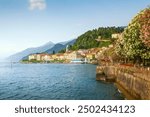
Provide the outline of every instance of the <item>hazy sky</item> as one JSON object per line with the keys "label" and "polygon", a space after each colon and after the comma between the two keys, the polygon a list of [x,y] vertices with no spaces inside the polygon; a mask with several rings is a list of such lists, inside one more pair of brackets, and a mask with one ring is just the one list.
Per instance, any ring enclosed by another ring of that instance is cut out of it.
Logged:
{"label": "hazy sky", "polygon": [[57,42],[69,40],[77,37],[81,34],[88,30],[89,30],[103,26],[124,26],[128,24],[132,17],[138,13],[141,10],[145,8],[150,4],[150,0],[0,0],[0,58],[8,56],[14,53],[25,49],[31,47],[39,46],[47,42],[51,41],[55,43]]}

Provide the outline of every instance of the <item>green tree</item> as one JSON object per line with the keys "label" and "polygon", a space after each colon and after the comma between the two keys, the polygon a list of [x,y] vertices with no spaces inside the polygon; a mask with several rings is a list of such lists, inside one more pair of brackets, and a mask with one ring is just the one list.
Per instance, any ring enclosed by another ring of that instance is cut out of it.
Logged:
{"label": "green tree", "polygon": [[[150,21],[150,16],[149,14],[150,8],[148,8],[142,11],[132,19],[127,28],[125,28],[125,30],[123,34],[123,37],[118,40],[116,46],[116,50],[117,54],[122,56],[128,59],[131,59],[135,61],[141,62],[142,59],[150,59],[150,55],[149,38],[150,40],[149,33],[149,24],[147,25]],[[145,23],[146,21],[147,23]]]}
{"label": "green tree", "polygon": [[55,51],[53,49],[53,54],[55,54]]}
{"label": "green tree", "polygon": [[65,53],[66,51],[67,50],[63,49],[58,52],[59,53]]}
{"label": "green tree", "polygon": [[[77,38],[76,42],[75,43],[71,48],[73,50],[83,49],[87,49],[97,47],[104,47],[110,45],[112,41],[111,40],[111,35],[114,33],[122,33],[124,31],[124,27],[100,27],[100,28],[88,31]],[[109,40],[109,42],[105,42],[95,40],[97,39],[99,39],[97,38],[101,37],[101,40]]]}

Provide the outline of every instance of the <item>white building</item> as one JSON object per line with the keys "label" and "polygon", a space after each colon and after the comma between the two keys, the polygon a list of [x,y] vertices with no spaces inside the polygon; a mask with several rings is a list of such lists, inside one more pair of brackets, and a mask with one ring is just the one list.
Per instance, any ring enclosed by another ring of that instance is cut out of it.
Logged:
{"label": "white building", "polygon": [[112,38],[115,39],[117,39],[121,37],[123,35],[120,33],[115,33],[117,34],[112,34]]}
{"label": "white building", "polygon": [[29,61],[34,60],[36,60],[36,54],[32,54],[34,55],[29,55],[28,58]]}

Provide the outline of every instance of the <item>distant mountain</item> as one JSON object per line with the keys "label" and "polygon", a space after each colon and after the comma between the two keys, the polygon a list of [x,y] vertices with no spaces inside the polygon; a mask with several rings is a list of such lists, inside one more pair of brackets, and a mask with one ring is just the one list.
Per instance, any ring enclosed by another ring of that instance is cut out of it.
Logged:
{"label": "distant mountain", "polygon": [[59,44],[55,44],[55,46],[51,48],[44,52],[47,53],[52,54],[54,50],[55,52],[56,53],[65,48],[66,48],[66,46],[58,43]]}
{"label": "distant mountain", "polygon": [[68,41],[62,42],[55,44],[51,42],[46,43],[46,44],[39,47],[31,48],[25,49],[27,50],[22,51],[10,56],[9,58],[8,56],[8,60],[15,62],[17,62],[23,59],[27,59],[28,57],[28,55],[36,53],[44,53],[42,52],[47,53],[53,53],[54,50],[56,53],[61,50],[66,48],[67,45],[73,45],[76,41],[76,39],[72,39],[74,40],[70,40]]}
{"label": "distant mountain", "polygon": [[63,42],[62,42],[55,44],[55,46],[51,48],[46,51],[45,52],[45,53],[49,53],[49,54],[53,53],[54,50],[56,53],[63,49],[65,49],[67,45],[73,45],[76,41],[76,39],[74,39],[69,41]]}
{"label": "distant mountain", "polygon": [[44,52],[44,51],[48,50],[48,49],[53,47],[55,44],[53,42],[50,42],[46,43],[46,44],[39,47],[31,48],[25,49],[27,50],[22,51],[10,56],[9,58],[8,56],[8,60],[15,62],[17,62],[21,60],[23,58],[31,54]]}
{"label": "distant mountain", "polygon": [[69,44],[67,45],[73,45],[75,43],[76,39],[74,39],[67,41],[63,42],[59,42],[59,44],[65,45]]}
{"label": "distant mountain", "polygon": [[65,46],[69,45],[73,45],[76,41],[76,39],[75,39],[68,41],[65,45]]}

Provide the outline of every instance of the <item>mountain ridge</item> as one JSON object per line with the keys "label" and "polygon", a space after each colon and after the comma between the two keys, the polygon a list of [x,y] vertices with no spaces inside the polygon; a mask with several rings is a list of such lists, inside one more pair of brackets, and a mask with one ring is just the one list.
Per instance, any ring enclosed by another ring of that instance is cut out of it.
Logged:
{"label": "mountain ridge", "polygon": [[65,49],[67,45],[73,45],[75,43],[76,39],[74,39],[69,41],[63,42],[62,42],[55,44],[55,46],[44,52],[51,54],[52,54],[54,50],[56,53],[63,49]]}
{"label": "mountain ridge", "polygon": [[[28,48],[24,50],[19,52],[12,55],[5,59],[9,60],[7,61],[17,62],[23,59],[23,58],[27,58],[28,55],[37,53],[41,53],[46,52],[46,51],[51,49],[52,47],[55,52],[54,48],[55,49],[58,49],[56,51],[56,52],[60,50],[65,48],[66,47],[66,43],[67,44],[70,42],[72,43],[72,40],[74,43],[76,39],[73,39],[70,41],[61,42],[54,44],[54,43],[50,41],[45,44],[38,47],[34,47]],[[59,43],[63,43],[64,44],[60,44],[60,48],[58,45]],[[57,44],[57,48],[56,47]]]}

